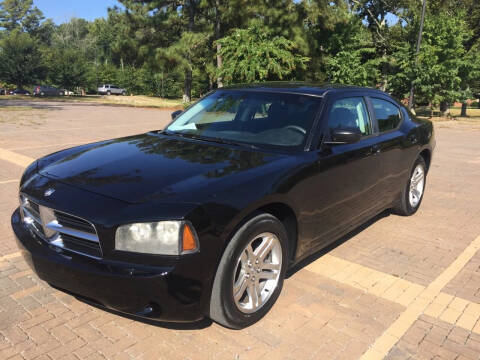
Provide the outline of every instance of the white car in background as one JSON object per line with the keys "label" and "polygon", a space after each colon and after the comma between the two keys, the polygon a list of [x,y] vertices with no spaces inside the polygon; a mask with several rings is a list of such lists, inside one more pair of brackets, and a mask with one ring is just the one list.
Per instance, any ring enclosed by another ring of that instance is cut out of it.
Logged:
{"label": "white car in background", "polygon": [[98,87],[98,93],[102,95],[126,95],[126,90],[117,86],[109,84],[105,84]]}

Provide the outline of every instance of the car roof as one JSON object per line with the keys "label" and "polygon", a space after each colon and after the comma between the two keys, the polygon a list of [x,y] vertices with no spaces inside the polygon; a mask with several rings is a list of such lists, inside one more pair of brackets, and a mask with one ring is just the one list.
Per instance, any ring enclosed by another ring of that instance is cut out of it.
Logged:
{"label": "car roof", "polygon": [[266,91],[267,92],[293,93],[318,96],[322,96],[329,92],[342,92],[348,90],[360,90],[382,94],[387,94],[384,92],[373,88],[339,84],[307,82],[298,82],[276,81],[274,82],[268,82],[248,84],[241,84],[226,86],[220,89],[235,90]]}

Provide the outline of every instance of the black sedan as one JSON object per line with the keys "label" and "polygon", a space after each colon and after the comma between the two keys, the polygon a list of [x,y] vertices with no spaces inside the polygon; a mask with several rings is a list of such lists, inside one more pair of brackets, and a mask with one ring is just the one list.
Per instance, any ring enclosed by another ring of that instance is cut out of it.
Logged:
{"label": "black sedan", "polygon": [[27,90],[19,88],[16,89],[9,92],[10,95],[28,95],[26,96],[30,95],[30,92]]}
{"label": "black sedan", "polygon": [[435,143],[432,123],[417,118],[399,103],[381,91],[354,87],[319,86],[301,83],[273,83],[219,89],[207,95],[185,111],[172,114],[174,120],[163,130],[85,145],[58,152],[37,160],[27,168],[20,182],[20,207],[12,215],[12,225],[23,254],[38,276],[51,284],[104,307],[152,319],[167,321],[195,321],[207,316],[226,327],[243,328],[261,319],[278,299],[287,270],[386,209],[402,215],[413,215],[420,206]]}

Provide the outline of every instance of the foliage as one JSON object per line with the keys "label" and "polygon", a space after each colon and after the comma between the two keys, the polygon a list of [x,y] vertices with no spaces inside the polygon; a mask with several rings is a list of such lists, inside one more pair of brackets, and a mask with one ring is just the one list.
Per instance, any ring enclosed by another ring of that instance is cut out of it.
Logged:
{"label": "foliage", "polygon": [[443,103],[451,103],[460,98],[460,93],[462,80],[460,76],[460,70],[464,66],[466,53],[464,45],[471,35],[466,25],[465,21],[460,18],[451,17],[447,14],[441,14],[427,19],[425,23],[425,31],[423,44],[420,52],[419,65],[415,67],[415,75],[414,84],[419,96],[424,98],[426,102],[436,105]]}
{"label": "foliage", "polygon": [[480,95],[480,3],[476,0],[450,0],[428,1],[422,46],[416,58],[416,43],[420,25],[421,0],[179,0],[117,0],[124,6],[108,8],[108,16],[91,21],[75,18],[61,24],[55,24],[44,16],[31,0],[0,0],[0,83],[27,86],[38,82],[70,89],[80,87],[93,94],[100,83],[112,83],[126,88],[129,93],[182,98],[186,103],[225,83],[280,80],[302,80],[339,83],[378,87],[400,98],[406,98],[414,84],[416,104],[446,105]]}
{"label": "foliage", "polygon": [[27,34],[15,30],[11,32],[0,41],[0,79],[8,83],[12,83],[20,87],[34,83],[40,79],[45,73],[45,69],[37,41]]}
{"label": "foliage", "polygon": [[270,80],[282,80],[289,77],[297,68],[305,68],[308,58],[298,54],[295,43],[281,36],[273,36],[266,33],[263,29],[258,26],[254,26],[247,29],[237,29],[232,34],[217,41],[221,46],[220,53],[224,59],[225,65],[219,71],[219,75],[227,81],[250,82]]}
{"label": "foliage", "polygon": [[17,30],[19,29],[27,32],[31,32],[38,28],[40,25],[41,20],[43,20],[43,15],[39,9],[33,6],[33,0],[3,0],[0,4],[0,28],[3,28],[8,31]]}

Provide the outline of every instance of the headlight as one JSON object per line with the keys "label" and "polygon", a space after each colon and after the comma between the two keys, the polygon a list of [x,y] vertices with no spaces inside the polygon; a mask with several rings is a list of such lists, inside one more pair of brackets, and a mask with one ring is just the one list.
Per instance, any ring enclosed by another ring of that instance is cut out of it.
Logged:
{"label": "headlight", "polygon": [[194,252],[198,250],[198,242],[196,234],[192,226],[183,221],[160,221],[162,222],[140,223],[135,223],[118,227],[116,231],[115,242],[115,249],[123,251],[142,253],[168,255],[178,255],[186,253]]}

